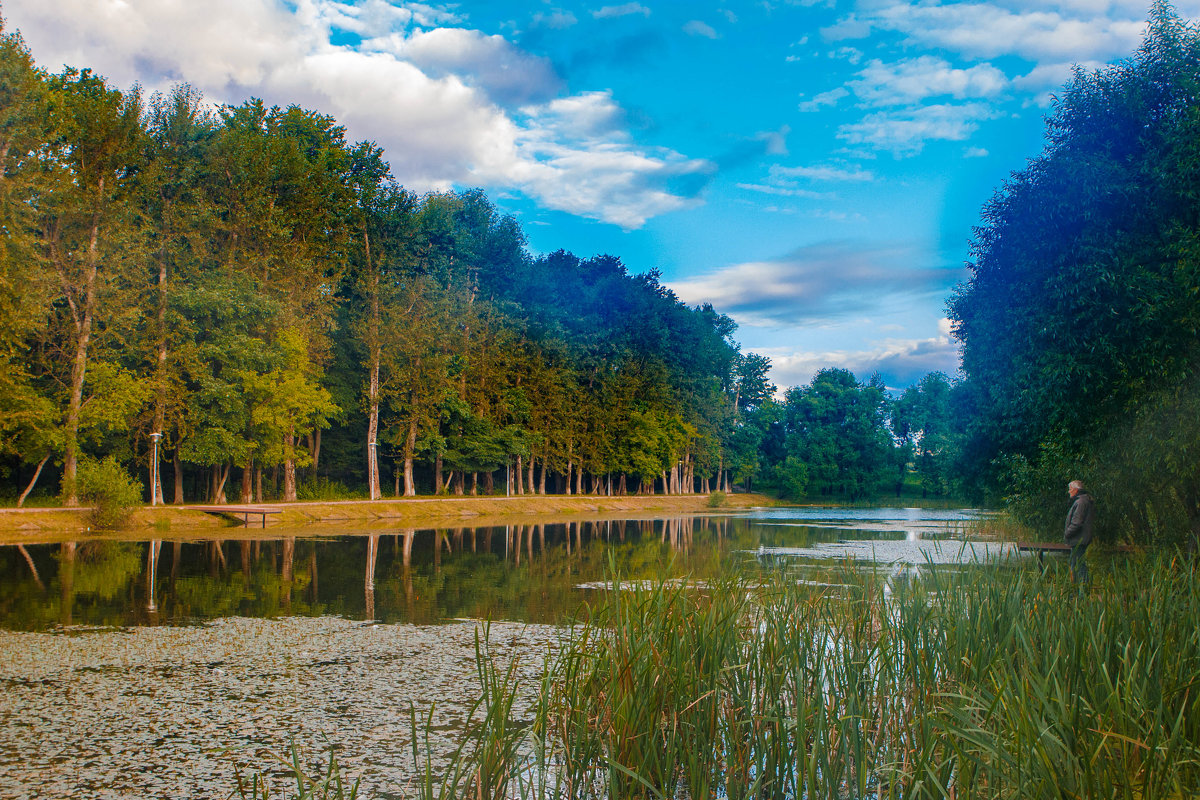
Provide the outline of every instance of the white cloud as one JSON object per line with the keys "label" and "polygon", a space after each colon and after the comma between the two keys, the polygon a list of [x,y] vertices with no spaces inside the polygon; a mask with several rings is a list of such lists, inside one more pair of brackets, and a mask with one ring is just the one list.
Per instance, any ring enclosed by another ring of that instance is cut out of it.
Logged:
{"label": "white cloud", "polygon": [[828,54],[829,58],[844,60],[853,65],[860,63],[864,55],[862,51],[857,48],[848,46],[844,46]]}
{"label": "white cloud", "polygon": [[593,17],[600,19],[609,18],[614,18],[639,14],[646,17],[650,16],[651,10],[642,4],[635,2],[629,2],[621,5],[611,6],[605,6],[597,10],[592,12]]}
{"label": "white cloud", "polygon": [[849,91],[841,86],[837,88],[817,94],[809,100],[800,102],[798,106],[799,110],[803,112],[809,112],[818,111],[827,106],[834,106],[843,98],[849,95]]}
{"label": "white cloud", "polygon": [[547,13],[538,13],[533,16],[533,24],[536,26],[544,27],[556,30],[563,30],[574,26],[578,21],[574,14],[568,11],[557,10]]}
{"label": "white cloud", "polygon": [[858,98],[869,105],[878,106],[913,104],[929,98],[948,95],[957,99],[988,98],[996,96],[1006,88],[1008,80],[1000,70],[989,64],[979,64],[966,69],[958,69],[939,57],[925,55],[893,63],[885,63],[878,59],[871,60],[848,85]]}
{"label": "white cloud", "polygon": [[460,28],[435,28],[430,30],[416,30],[407,36],[396,34],[369,40],[363,43],[362,51],[387,52],[413,64],[430,76],[458,75],[470,84],[485,89],[492,99],[504,106],[548,99],[559,93],[564,84],[547,58],[533,56],[517,48],[501,36]]}
{"label": "white cloud", "polygon": [[980,103],[957,104],[943,104],[871,113],[858,122],[844,125],[839,128],[837,136],[851,144],[867,144],[883,150],[890,150],[897,156],[912,155],[920,152],[928,140],[963,141],[977,129],[980,121],[993,118],[997,113],[987,105]]}
{"label": "white cloud", "polygon": [[[905,36],[910,44],[939,48],[973,58],[992,58],[1003,55],[1014,55],[1040,63],[1096,60],[1106,62],[1126,55],[1140,44],[1148,2],[1093,0],[1068,0],[1051,4],[1037,0],[1001,0],[953,3],[880,1],[867,4],[820,32],[828,42],[866,38],[874,29],[895,31]],[[1185,17],[1189,10],[1180,8]]]}
{"label": "white cloud", "polygon": [[[455,13],[424,4],[371,1],[355,4],[333,0],[299,0],[292,10],[275,0],[128,0],[105,2],[90,0],[6,0],[4,10],[10,27],[20,28],[39,63],[55,71],[62,63],[92,67],[121,87],[139,82],[151,91],[185,79],[214,102],[237,103],[255,95],[272,104],[297,104],[335,116],[353,139],[372,139],[384,147],[398,179],[416,191],[467,185],[519,189],[547,207],[635,229],[651,217],[697,203],[668,188],[681,176],[708,173],[712,166],[663,148],[641,147],[628,135],[620,108],[610,95],[593,93],[561,97],[562,84],[549,62],[524,52],[502,38],[467,29],[438,27],[459,20]],[[336,46],[329,41],[335,29],[362,37],[357,45]]]}
{"label": "white cloud", "polygon": [[716,40],[720,36],[715,29],[706,23],[698,20],[692,20],[683,25],[683,31],[690,35],[703,37]]}
{"label": "white cloud", "polygon": [[965,158],[979,158],[986,157],[990,154],[987,149],[979,147],[969,147],[964,149],[963,156]]}
{"label": "white cloud", "polygon": [[869,182],[874,180],[874,174],[859,167],[845,168],[835,166],[825,165],[786,167],[775,165],[770,169],[772,176],[783,177],[793,177],[824,181],[859,182]]}
{"label": "white cloud", "polygon": [[737,187],[750,191],[771,195],[790,197],[796,197],[812,199],[831,199],[834,195],[801,188],[771,184],[737,183]]}
{"label": "white cloud", "polygon": [[850,14],[832,25],[819,29],[824,40],[832,42],[850,39],[862,39],[870,35],[872,27],[871,20],[860,19],[854,14]]}
{"label": "white cloud", "polygon": [[958,371],[960,357],[958,347],[947,334],[933,337],[921,339],[886,339],[859,350],[801,351],[778,348],[758,349],[760,353],[769,357],[772,363],[771,378],[779,387],[781,391],[789,387],[808,385],[819,370],[827,368],[847,368],[861,381],[878,371],[889,386],[900,387],[912,384],[930,372],[940,371],[952,376]]}
{"label": "white cloud", "polygon": [[830,241],[801,247],[777,259],[736,264],[669,284],[679,297],[690,304],[709,302],[743,324],[774,327],[825,322],[870,308],[883,296],[940,294],[959,277],[959,271],[919,266],[929,263],[929,257],[913,244],[901,242],[865,243]]}

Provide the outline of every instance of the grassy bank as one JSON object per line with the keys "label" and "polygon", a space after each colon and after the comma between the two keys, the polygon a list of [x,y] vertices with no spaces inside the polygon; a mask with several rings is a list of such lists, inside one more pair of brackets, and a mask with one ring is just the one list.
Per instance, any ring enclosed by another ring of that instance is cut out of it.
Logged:
{"label": "grassy bank", "polygon": [[[403,528],[423,528],[468,525],[476,526],[528,522],[535,515],[540,522],[577,518],[654,516],[706,513],[777,504],[772,498],[755,494],[734,494],[725,496],[718,505],[712,505],[708,495],[600,496],[527,495],[514,497],[424,497],[370,501],[360,500],[256,504],[281,511],[268,517],[267,530],[315,525]],[[0,542],[49,542],[85,536],[144,539],[149,533],[160,539],[194,534],[219,535],[225,529],[245,534],[239,519],[236,529],[229,520],[191,508],[162,506],[137,508],[124,528],[117,531],[99,532],[90,530],[86,509],[0,509]]]}
{"label": "grassy bank", "polygon": [[[993,565],[963,570],[938,569],[887,587],[879,576],[846,569],[815,584],[778,579],[754,586],[734,583],[699,588],[667,583],[653,588],[611,591],[589,622],[569,631],[538,686],[516,687],[510,668],[479,653],[480,705],[453,761],[430,771],[410,796],[500,798],[745,798],[772,797],[921,798],[1116,798],[1146,800],[1191,798],[1200,778],[1200,581],[1194,563],[1170,556],[1097,564],[1094,586],[1081,595],[1060,570],[1042,574],[1030,565]],[[302,797],[345,798],[349,790],[302,781]],[[537,697],[533,716],[514,718],[512,697],[523,690]]]}

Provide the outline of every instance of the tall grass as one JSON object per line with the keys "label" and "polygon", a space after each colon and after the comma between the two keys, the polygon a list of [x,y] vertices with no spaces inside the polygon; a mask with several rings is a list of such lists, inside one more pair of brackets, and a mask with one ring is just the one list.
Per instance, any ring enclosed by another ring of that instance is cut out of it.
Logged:
{"label": "tall grass", "polygon": [[778,577],[753,585],[733,580],[705,587],[667,582],[650,588],[614,586],[589,620],[569,630],[537,686],[526,687],[534,699],[531,711],[514,714],[514,671],[498,669],[480,646],[481,705],[450,764],[423,772],[420,797],[657,798],[1124,798],[1140,800],[1192,797],[1200,783],[1200,586],[1193,563],[1164,557],[1100,568],[1090,593],[1083,595],[1062,576],[1012,564],[929,569],[885,593],[881,576],[844,566],[834,585],[813,586]]}

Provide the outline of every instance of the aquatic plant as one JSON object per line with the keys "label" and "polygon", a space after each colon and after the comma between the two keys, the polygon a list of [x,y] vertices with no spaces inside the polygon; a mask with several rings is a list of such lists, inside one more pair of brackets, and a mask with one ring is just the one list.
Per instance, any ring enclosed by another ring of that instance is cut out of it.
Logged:
{"label": "aquatic plant", "polygon": [[1011,563],[929,568],[898,582],[845,562],[820,584],[774,575],[754,584],[734,579],[705,584],[670,581],[624,586],[617,580],[583,621],[566,630],[536,686],[521,687],[511,665],[501,668],[488,653],[485,631],[476,647],[481,695],[457,749],[446,763],[434,764],[414,718],[413,752],[421,768],[415,794],[421,798],[770,798],[934,798],[1107,797],[1140,800],[1187,797],[1200,780],[1200,582],[1193,562],[1170,555],[1110,563],[1098,568],[1094,586],[1083,595],[1059,572]]}

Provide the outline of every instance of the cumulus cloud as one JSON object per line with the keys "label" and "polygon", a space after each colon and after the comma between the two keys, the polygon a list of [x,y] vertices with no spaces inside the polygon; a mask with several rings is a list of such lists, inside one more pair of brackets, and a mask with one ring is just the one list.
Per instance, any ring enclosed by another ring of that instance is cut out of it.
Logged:
{"label": "cumulus cloud", "polygon": [[592,12],[593,17],[600,19],[620,17],[634,15],[650,16],[651,10],[642,4],[635,2],[630,2],[621,5],[609,6],[605,6],[597,10]]}
{"label": "cumulus cloud", "polygon": [[[550,62],[524,52],[505,39],[453,25],[463,22],[453,10],[417,3],[303,0],[291,8],[274,0],[129,0],[99,3],[89,0],[6,0],[4,9],[9,25],[21,30],[39,63],[54,71],[64,64],[92,67],[121,87],[138,82],[151,91],[185,79],[216,103],[239,103],[253,95],[273,104],[297,104],[335,116],[353,139],[372,139],[384,147],[397,178],[417,191],[464,185],[521,190],[547,207],[634,229],[653,216],[695,204],[695,196],[671,189],[682,176],[706,174],[713,166],[666,149],[640,146],[632,140],[617,102],[603,92],[562,97],[563,84]],[[335,32],[357,36],[354,45],[333,45]],[[542,25],[566,24],[566,17],[545,16]]]}
{"label": "cumulus cloud", "polygon": [[959,272],[919,265],[928,263],[928,257],[916,245],[901,242],[874,244],[833,241],[801,247],[780,258],[732,265],[669,285],[683,301],[693,304],[708,302],[745,324],[773,327],[820,323],[868,310],[883,296],[899,294],[929,295],[941,293],[959,277]]}
{"label": "cumulus cloud", "polygon": [[435,28],[430,30],[416,30],[407,35],[394,34],[365,41],[359,50],[390,53],[413,64],[430,77],[458,76],[470,84],[486,91],[490,98],[503,106],[548,100],[563,89],[563,82],[547,59],[530,55],[519,49],[502,37],[461,28]]}
{"label": "cumulus cloud", "polygon": [[897,156],[913,155],[920,152],[928,140],[964,141],[978,128],[979,122],[995,117],[997,112],[984,103],[961,104],[938,104],[920,107],[875,112],[867,115],[859,122],[844,125],[839,128],[837,136],[851,144],[867,144],[882,150],[890,150]]}
{"label": "cumulus cloud", "polygon": [[878,59],[871,59],[848,85],[859,99],[868,105],[879,106],[914,104],[929,98],[949,95],[956,99],[990,98],[996,96],[1006,88],[1008,81],[1003,72],[989,64],[979,64],[966,69],[955,68],[944,59],[929,55],[922,56],[893,63],[885,63]]}

